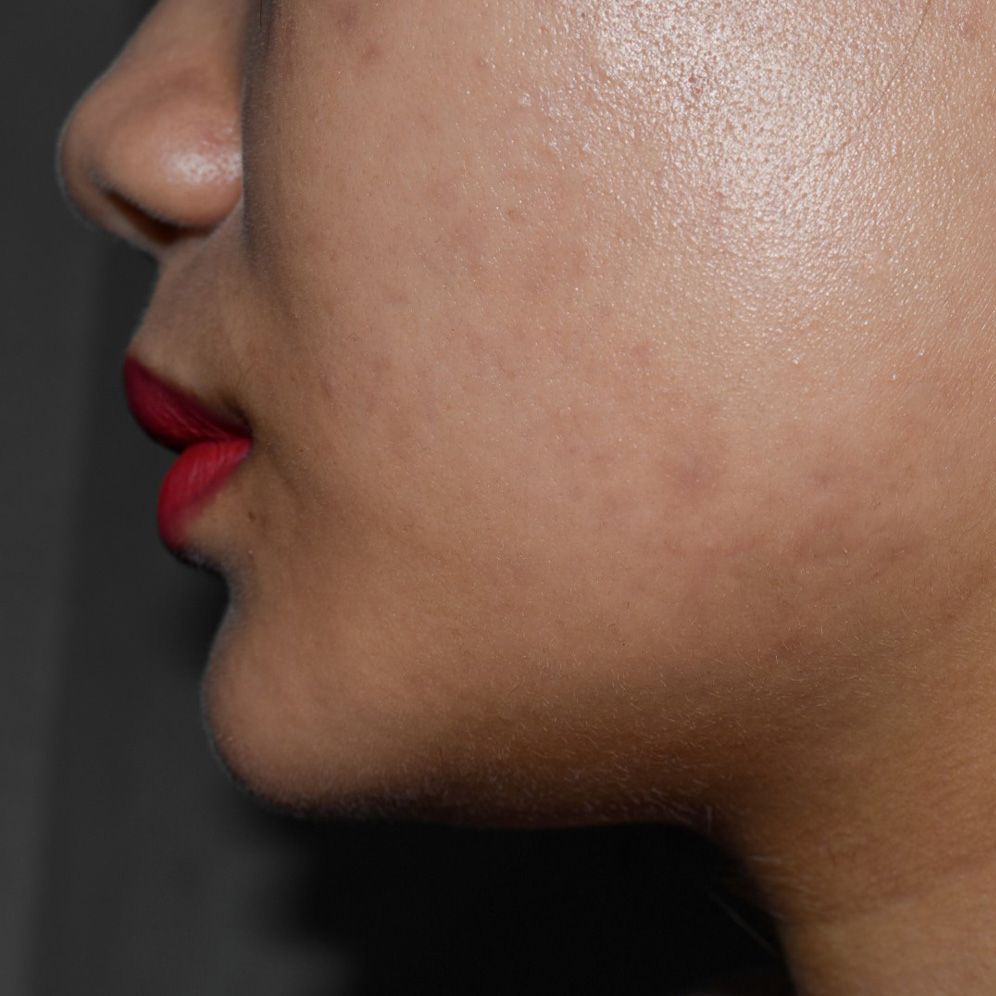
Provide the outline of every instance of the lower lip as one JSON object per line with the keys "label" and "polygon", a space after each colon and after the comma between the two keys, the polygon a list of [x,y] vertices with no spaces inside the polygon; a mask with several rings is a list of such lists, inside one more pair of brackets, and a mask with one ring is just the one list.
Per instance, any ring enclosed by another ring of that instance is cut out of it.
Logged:
{"label": "lower lip", "polygon": [[158,505],[158,528],[163,541],[171,550],[182,551],[186,545],[186,535],[192,521],[229,478],[251,449],[251,440],[242,437],[198,442],[184,449],[169,471],[161,487]]}

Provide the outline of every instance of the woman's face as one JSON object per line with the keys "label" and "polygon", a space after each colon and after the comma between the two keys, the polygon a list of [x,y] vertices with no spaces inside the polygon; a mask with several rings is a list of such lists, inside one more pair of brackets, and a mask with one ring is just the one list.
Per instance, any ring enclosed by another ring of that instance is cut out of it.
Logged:
{"label": "woman's face", "polygon": [[937,641],[975,632],[990,595],[996,461],[996,6],[989,0],[714,0],[164,0],[75,112],[62,143],[67,189],[87,213],[158,255],[162,278],[131,352],[163,378],[247,419],[255,441],[250,457],[188,527],[187,554],[222,569],[233,596],[205,678],[207,715],[222,757],[252,789],[278,802],[341,812],[394,811],[489,820],[566,822],[661,815],[707,800],[777,764],[795,764],[871,721],[886,694]]}

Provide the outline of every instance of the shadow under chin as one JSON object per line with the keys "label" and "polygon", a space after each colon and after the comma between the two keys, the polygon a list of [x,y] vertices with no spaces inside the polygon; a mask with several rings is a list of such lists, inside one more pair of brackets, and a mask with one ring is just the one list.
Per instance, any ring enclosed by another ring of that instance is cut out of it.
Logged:
{"label": "shadow under chin", "polygon": [[471,790],[425,775],[363,784],[363,791],[317,790],[312,777],[305,792],[274,772],[238,728],[227,732],[212,706],[212,694],[221,695],[229,677],[209,668],[201,687],[202,722],[216,760],[259,818],[292,843],[301,857],[299,876],[266,901],[270,917],[280,930],[344,952],[355,977],[347,992],[368,996],[402,993],[546,996],[570,991],[685,996],[747,996],[793,992],[774,923],[756,901],[736,862],[688,825],[689,811],[675,805],[673,820],[627,824],[625,811],[558,815],[538,805],[528,808],[509,803],[508,787],[489,800],[484,782]]}
{"label": "shadow under chin", "polygon": [[201,721],[213,756],[236,790],[253,805],[271,815],[318,823],[413,823],[462,828],[517,831],[589,828],[633,824],[649,824],[693,831],[705,828],[707,820],[702,810],[678,801],[662,802],[660,797],[606,799],[597,807],[588,800],[558,798],[555,785],[530,780],[529,773],[511,774],[484,767],[455,781],[451,775],[413,764],[403,764],[382,776],[360,774],[353,769],[335,774],[331,763],[325,772],[295,771],[285,756],[275,761],[243,732],[221,731],[227,724],[219,720],[213,701],[218,686],[209,670],[201,689]]}
{"label": "shadow under chin", "polygon": [[404,790],[303,797],[281,788],[268,788],[225,750],[206,723],[213,752],[233,783],[260,814],[303,847],[306,857],[300,877],[273,906],[282,929],[335,941],[356,969],[353,992],[368,996],[409,993],[537,994],[577,991],[684,996],[786,996],[793,991],[773,920],[757,905],[737,863],[701,835],[683,826],[641,825],[542,827],[543,816],[450,801],[428,784]]}
{"label": "shadow under chin", "polygon": [[762,911],[740,896],[738,873],[728,858],[700,837],[683,830],[644,826],[534,831],[489,830],[401,824],[292,824],[285,825],[309,846],[308,873],[285,898],[282,923],[303,925],[320,937],[335,936],[351,953],[357,971],[354,992],[368,996],[407,993],[474,993],[483,996],[577,992],[687,996],[789,994],[793,991],[772,923]]}

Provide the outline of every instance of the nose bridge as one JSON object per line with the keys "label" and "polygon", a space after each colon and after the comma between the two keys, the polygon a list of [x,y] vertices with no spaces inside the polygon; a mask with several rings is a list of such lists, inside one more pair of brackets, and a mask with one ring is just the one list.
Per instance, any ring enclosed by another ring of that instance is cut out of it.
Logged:
{"label": "nose bridge", "polygon": [[241,26],[229,0],[167,0],[156,7],[110,69],[87,92],[74,109],[62,133],[59,157],[64,189],[81,211],[109,230],[154,252],[184,231],[209,230],[225,219],[241,195],[241,143],[240,120],[241,70]]}

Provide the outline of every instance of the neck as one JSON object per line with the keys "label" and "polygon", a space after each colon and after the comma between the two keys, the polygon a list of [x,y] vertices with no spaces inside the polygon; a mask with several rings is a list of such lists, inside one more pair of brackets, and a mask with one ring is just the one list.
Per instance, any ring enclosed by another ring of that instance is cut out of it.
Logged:
{"label": "neck", "polygon": [[923,883],[915,892],[897,896],[864,910],[824,917],[801,917],[786,924],[784,939],[801,996],[835,996],[839,994],[874,994],[878,996],[936,996],[940,994],[996,992],[996,918],[993,899],[996,894],[996,866],[991,862],[981,867],[972,866],[950,872],[938,880]]}
{"label": "neck", "polygon": [[777,921],[798,990],[804,996],[932,996],[942,993],[996,992],[996,702],[993,666],[983,656],[977,666],[949,652],[933,662],[909,662],[895,674],[903,678],[887,696],[868,696],[875,709],[858,707],[814,744],[812,731],[780,745],[779,756],[732,806],[729,840]]}

